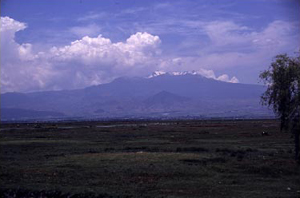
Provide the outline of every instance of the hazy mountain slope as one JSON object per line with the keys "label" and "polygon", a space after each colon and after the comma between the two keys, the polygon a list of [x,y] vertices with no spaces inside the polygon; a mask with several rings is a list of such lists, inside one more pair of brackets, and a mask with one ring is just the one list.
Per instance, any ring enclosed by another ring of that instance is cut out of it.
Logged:
{"label": "hazy mountain slope", "polygon": [[109,83],[77,90],[57,91],[39,92],[23,94],[24,93],[7,93],[1,95],[1,109],[6,108],[14,108],[27,110],[40,111],[62,112],[68,116],[74,116],[87,117],[94,116],[98,117],[131,116],[146,116],[154,113],[163,113],[167,111],[176,111],[175,115],[213,115],[217,114],[234,115],[257,115],[268,114],[269,112],[259,104],[261,94],[265,91],[265,87],[257,85],[252,85],[228,83],[206,78],[200,75],[193,75],[189,74],[183,75],[172,75],[166,74],[150,78],[119,78]]}
{"label": "hazy mountain slope", "polygon": [[7,120],[18,119],[16,120],[25,119],[42,119],[59,117],[63,117],[64,115],[64,114],[59,112],[43,111],[38,111],[21,109],[13,108],[1,108],[1,120]]}
{"label": "hazy mountain slope", "polygon": [[149,106],[159,105],[170,106],[177,105],[181,103],[183,103],[189,100],[189,98],[184,97],[174,94],[171,93],[166,91],[162,91],[157,94],[154,94],[156,95],[149,97],[146,101],[145,99],[145,104]]}

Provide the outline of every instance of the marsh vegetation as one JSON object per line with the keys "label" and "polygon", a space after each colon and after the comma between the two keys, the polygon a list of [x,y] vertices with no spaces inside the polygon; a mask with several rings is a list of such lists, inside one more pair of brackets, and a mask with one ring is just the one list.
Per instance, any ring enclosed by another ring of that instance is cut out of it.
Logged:
{"label": "marsh vegetation", "polygon": [[[189,121],[167,121],[161,122],[147,121],[93,122],[81,122],[1,124],[0,158],[0,185],[2,197],[105,197],[272,197],[300,197],[300,167],[293,158],[294,146],[290,133],[281,133],[279,127],[280,123],[274,120],[194,121]],[[269,135],[262,135],[263,131]]]}

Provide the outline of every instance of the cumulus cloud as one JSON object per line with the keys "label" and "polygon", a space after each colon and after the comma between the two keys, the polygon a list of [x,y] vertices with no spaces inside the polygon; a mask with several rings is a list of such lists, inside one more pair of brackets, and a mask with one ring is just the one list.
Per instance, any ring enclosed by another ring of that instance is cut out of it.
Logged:
{"label": "cumulus cloud", "polygon": [[1,17],[1,48],[6,50],[1,50],[1,92],[16,91],[56,90],[61,89],[69,89],[80,88],[92,85],[108,82],[117,77],[125,75],[133,76],[138,75],[144,75],[156,69],[156,56],[160,54],[159,46],[161,42],[160,38],[145,32],[139,32],[130,36],[125,42],[120,42],[114,43],[109,39],[102,36],[92,37],[87,36],[73,42],[69,45],[61,47],[54,47],[49,50],[37,53],[32,53],[32,45],[28,43],[18,44],[15,40],[15,33],[26,28],[26,24],[17,21],[8,17]]}
{"label": "cumulus cloud", "polygon": [[230,79],[229,80],[229,76],[226,74],[224,74],[222,75],[217,78],[216,79],[220,81],[228,82],[233,83],[239,83],[239,81],[235,76]]}
{"label": "cumulus cloud", "polygon": [[27,26],[26,24],[14,20],[8,17],[1,17],[1,92],[14,91],[23,91],[25,87],[33,89],[44,86],[47,79],[51,77],[50,73],[47,70],[46,63],[43,68],[36,64],[37,57],[32,51],[32,45],[28,43],[18,44],[15,40],[15,33],[19,31],[24,30]]}
{"label": "cumulus cloud", "polygon": [[31,44],[25,44],[19,45],[19,44],[15,42],[15,33],[19,31],[23,30],[27,27],[25,23],[22,23],[14,20],[8,17],[1,17],[1,31],[0,29],[1,37],[1,48],[6,50],[1,50],[2,55],[1,60],[6,61],[12,61],[16,59],[20,59],[25,60],[30,59],[32,58],[31,51]]}
{"label": "cumulus cloud", "polygon": [[[13,19],[9,17],[1,17],[1,33],[7,32],[9,31],[14,32],[22,30],[26,28],[27,27],[25,23],[23,23],[16,21]],[[11,36],[14,37],[14,35]]]}
{"label": "cumulus cloud", "polygon": [[70,45],[59,48],[54,47],[50,50],[52,55],[54,59],[61,61],[69,61],[76,60],[85,65],[95,65],[97,62],[99,65],[116,64],[122,64],[125,66],[132,66],[138,63],[142,63],[148,59],[152,56],[158,53],[157,47],[160,43],[160,40],[158,36],[154,36],[150,34],[138,32],[127,39],[125,43],[121,42],[117,43],[112,43],[110,39],[105,38],[100,35],[96,38],[92,38],[88,36],[86,36],[79,40],[74,41]]}
{"label": "cumulus cloud", "polygon": [[[159,54],[159,45],[161,41],[158,36],[154,36],[150,34],[139,32],[133,35],[132,35],[124,42],[113,43],[111,40],[100,35],[94,38],[86,36],[79,40],[74,41],[70,45],[58,48],[54,47],[51,49],[48,58],[58,69],[67,68],[73,71],[76,70],[81,76],[85,76],[90,72],[94,77],[92,78],[95,85],[96,84],[106,82],[121,75],[141,75],[141,73],[148,72],[155,60],[155,56]],[[89,85],[87,81],[85,86]]]}
{"label": "cumulus cloud", "polygon": [[234,76],[230,79],[228,75],[227,74],[223,74],[218,77],[215,74],[213,70],[210,70],[201,68],[200,70],[194,72],[195,74],[199,74],[207,78],[215,79],[215,80],[227,82],[232,83],[239,83],[239,80]]}
{"label": "cumulus cloud", "polygon": [[[33,52],[33,46],[29,43],[18,44],[15,40],[15,33],[24,30],[28,26],[24,23],[20,22],[8,17],[1,17],[1,49],[6,49],[1,51],[1,92],[16,91],[20,91],[24,92],[42,90],[56,90],[82,88],[88,86],[109,82],[115,78],[122,76],[146,76],[157,70],[162,70],[168,72],[181,71],[190,71],[194,70],[205,77],[227,82],[236,83],[240,81],[235,77],[230,78],[227,74],[216,76],[212,68],[216,69],[220,65],[233,65],[242,60],[245,60],[245,55],[241,53],[218,54],[214,53],[196,57],[165,57],[161,52],[161,40],[158,36],[150,34],[146,32],[138,32],[129,36],[129,38],[123,42],[113,42],[108,38],[103,37],[101,34],[97,36],[84,36],[80,39],[73,41],[68,45],[57,47],[53,47],[37,53]],[[286,23],[277,22],[269,25],[265,30],[260,33],[247,33],[247,40],[257,46],[264,47],[267,37],[275,41],[278,36],[287,33],[289,27]],[[231,23],[220,24],[224,27],[223,33],[237,31],[241,29],[248,32],[248,28]],[[218,40],[219,35],[213,33],[215,26],[221,25],[216,22],[207,27],[210,32],[210,38],[220,45],[226,45],[230,39],[225,42]],[[87,29],[83,28],[73,29],[74,33],[85,35],[89,30],[87,25]],[[282,26],[286,25],[286,30],[280,30],[281,34],[275,31],[277,25]],[[98,33],[101,29],[94,28],[93,34]],[[251,64],[251,58],[246,58]],[[270,35],[278,35],[271,38]]]}

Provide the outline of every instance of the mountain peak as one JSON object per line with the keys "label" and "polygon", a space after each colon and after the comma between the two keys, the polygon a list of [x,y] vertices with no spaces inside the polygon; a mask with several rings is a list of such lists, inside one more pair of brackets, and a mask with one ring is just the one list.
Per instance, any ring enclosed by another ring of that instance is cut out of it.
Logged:
{"label": "mountain peak", "polygon": [[192,71],[175,72],[169,72],[161,71],[157,70],[159,71],[154,71],[152,74],[147,77],[147,78],[151,78],[156,77],[162,75],[170,75],[174,76],[183,75],[189,75],[187,74],[194,75],[201,75],[199,74],[195,71],[194,70]]}
{"label": "mountain peak", "polygon": [[147,77],[147,78],[151,78],[156,77],[162,75],[169,74],[167,72],[161,71],[154,71],[152,74]]}
{"label": "mountain peak", "polygon": [[212,79],[219,81],[227,82],[232,83],[239,83],[239,80],[234,76],[230,79],[228,75],[226,74],[221,75],[218,77],[216,77],[216,76],[212,70],[209,70],[201,69],[197,71],[194,70],[190,71],[184,71],[180,72],[180,71],[171,72],[159,71],[161,70],[155,71],[150,75],[146,78],[152,78],[164,75],[177,76],[192,75],[196,75],[207,78]]}

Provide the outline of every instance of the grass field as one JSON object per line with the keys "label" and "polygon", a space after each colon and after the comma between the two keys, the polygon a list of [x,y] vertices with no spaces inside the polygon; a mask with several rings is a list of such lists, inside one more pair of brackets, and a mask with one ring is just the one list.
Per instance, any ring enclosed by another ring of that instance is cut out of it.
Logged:
{"label": "grass field", "polygon": [[[128,122],[92,122],[21,124],[1,124],[0,138],[0,185],[2,197],[91,197],[300,197],[300,167],[294,160],[293,140],[290,133],[280,133],[279,128],[279,123],[273,120],[247,120],[245,121],[204,121]],[[262,136],[263,131],[270,135]]]}

